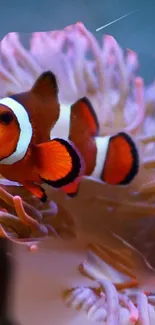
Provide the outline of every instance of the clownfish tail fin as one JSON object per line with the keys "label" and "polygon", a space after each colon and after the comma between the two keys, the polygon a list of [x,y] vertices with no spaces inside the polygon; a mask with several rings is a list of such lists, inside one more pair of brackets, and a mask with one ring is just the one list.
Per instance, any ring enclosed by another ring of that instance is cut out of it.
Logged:
{"label": "clownfish tail fin", "polygon": [[72,134],[75,132],[78,132],[78,136],[80,137],[80,135],[85,136],[85,135],[92,136],[97,136],[99,132],[99,124],[97,116],[93,107],[91,103],[87,97],[82,97],[84,98],[81,98],[71,106],[71,121],[73,125],[71,128],[70,133],[70,138],[72,138]]}
{"label": "clownfish tail fin", "polygon": [[135,177],[137,174],[139,170],[139,155],[138,150],[135,143],[132,139],[128,134],[124,132],[121,132],[109,138],[109,142],[106,156],[103,169],[102,171],[101,178],[103,181],[112,185],[126,185],[130,183]]}
{"label": "clownfish tail fin", "polygon": [[47,142],[40,144],[36,146],[36,155],[37,167],[39,175],[42,181],[46,183],[55,188],[64,188],[65,193],[67,193],[67,187],[65,192],[65,187],[75,181],[76,181],[77,186],[81,179],[84,174],[85,166],[84,161],[82,157],[74,145],[70,142],[66,140],[59,138],[55,138]]}

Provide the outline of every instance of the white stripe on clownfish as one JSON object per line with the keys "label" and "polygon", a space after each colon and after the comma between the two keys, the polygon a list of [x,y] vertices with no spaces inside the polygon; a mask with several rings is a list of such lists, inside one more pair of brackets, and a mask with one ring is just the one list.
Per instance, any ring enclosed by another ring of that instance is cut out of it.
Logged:
{"label": "white stripe on clownfish", "polygon": [[60,104],[60,113],[59,118],[58,120],[54,126],[51,131],[50,136],[51,139],[55,137],[63,137],[64,139],[68,139],[69,137],[70,124],[71,112],[71,105]]}
{"label": "white stripe on clownfish", "polygon": [[[60,109],[60,113],[59,118],[55,125],[51,131],[51,139],[55,137],[63,137],[68,140],[69,135],[70,125],[71,109],[71,105],[67,105],[61,104]],[[103,137],[96,137],[94,138],[96,143],[97,150],[96,159],[96,163],[94,167],[94,169],[91,175],[91,177],[98,178],[100,178],[102,172],[104,167],[104,165],[106,158],[107,153],[109,144],[110,136],[107,136]]]}
{"label": "white stripe on clownfish", "polygon": [[24,158],[32,138],[33,131],[31,123],[27,112],[23,105],[22,106],[19,102],[9,97],[7,97],[0,100],[0,105],[3,105],[9,108],[13,112],[16,117],[19,124],[20,132],[19,139],[17,144],[16,151],[6,158],[0,160],[0,164],[2,164],[11,165]]}
{"label": "white stripe on clownfish", "polygon": [[97,150],[96,159],[96,163],[93,171],[91,175],[91,177],[98,178],[100,178],[103,170],[106,158],[109,145],[109,141],[111,137],[110,136],[106,136],[104,137],[95,137],[96,146]]}

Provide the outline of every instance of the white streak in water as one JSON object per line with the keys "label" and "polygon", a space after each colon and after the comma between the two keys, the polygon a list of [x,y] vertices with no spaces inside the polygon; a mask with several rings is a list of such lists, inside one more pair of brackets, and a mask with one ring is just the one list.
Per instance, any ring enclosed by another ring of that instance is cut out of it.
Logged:
{"label": "white streak in water", "polygon": [[97,32],[115,23],[116,22],[120,21],[120,20],[125,18],[130,15],[138,11],[140,9],[135,9],[137,10],[132,11],[127,14],[126,14],[111,22],[96,29],[96,33]]}

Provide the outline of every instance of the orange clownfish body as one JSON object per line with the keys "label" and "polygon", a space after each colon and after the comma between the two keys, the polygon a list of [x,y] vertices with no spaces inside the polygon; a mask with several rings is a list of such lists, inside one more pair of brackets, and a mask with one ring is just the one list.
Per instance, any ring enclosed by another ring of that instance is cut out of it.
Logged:
{"label": "orange clownfish body", "polygon": [[80,99],[72,105],[60,106],[60,115],[58,120],[51,132],[51,136],[62,136],[72,141],[76,146],[84,158],[85,164],[85,175],[100,179],[104,182],[113,185],[126,185],[130,183],[138,173],[139,167],[139,156],[138,151],[134,142],[128,134],[121,132],[115,135],[102,137],[99,136],[99,123],[95,112],[89,100],[85,97]]}
{"label": "orange clownfish body", "polygon": [[75,192],[76,191],[81,178],[84,173],[84,162],[81,155],[74,145],[70,141],[60,138],[50,139],[50,133],[51,129],[55,124],[59,117],[60,107],[58,100],[58,89],[56,79],[52,72],[47,71],[39,77],[30,91],[14,95],[0,100],[0,173],[7,179],[21,183],[30,192],[44,202],[47,198],[44,189],[39,184],[46,183],[56,188],[62,188],[65,193],[71,195],[67,191],[67,187],[74,183]]}

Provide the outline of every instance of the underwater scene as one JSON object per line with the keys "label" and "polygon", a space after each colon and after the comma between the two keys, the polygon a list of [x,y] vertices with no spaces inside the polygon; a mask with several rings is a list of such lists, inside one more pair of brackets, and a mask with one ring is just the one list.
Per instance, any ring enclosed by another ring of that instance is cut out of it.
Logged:
{"label": "underwater scene", "polygon": [[26,36],[15,32],[6,34],[0,45],[0,236],[12,245],[14,253],[12,258],[16,269],[14,281],[14,316],[20,325],[88,325],[155,325],[155,148],[155,83],[146,84],[138,69],[141,64],[137,53],[130,49],[123,50],[115,38],[103,32],[101,44],[81,21],[60,30],[44,32],[35,32]]}

